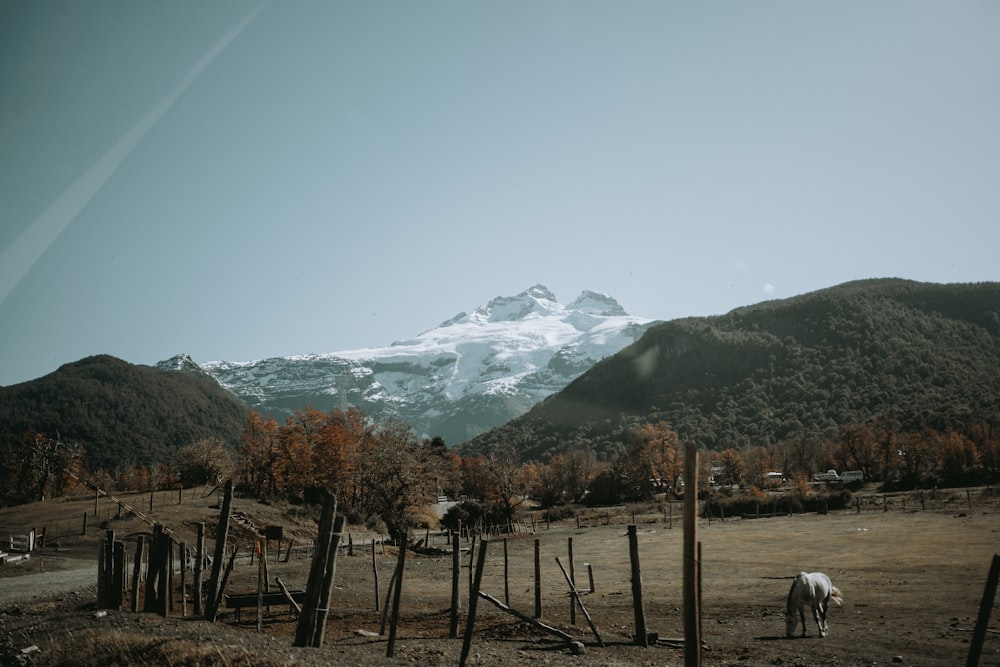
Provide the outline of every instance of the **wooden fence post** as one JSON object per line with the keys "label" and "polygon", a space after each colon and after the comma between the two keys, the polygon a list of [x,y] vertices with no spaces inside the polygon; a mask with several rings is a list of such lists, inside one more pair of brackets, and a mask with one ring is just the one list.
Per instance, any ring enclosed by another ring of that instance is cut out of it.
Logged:
{"label": "wooden fence post", "polygon": [[321,647],[324,639],[326,623],[336,572],[336,563],[339,544],[341,540],[345,520],[345,516],[335,516],[328,558],[325,567],[320,599],[320,606],[317,611],[316,626],[312,643],[313,647]]}
{"label": "wooden fence post", "polygon": [[215,622],[218,612],[218,603],[221,599],[220,582],[221,569],[226,550],[233,492],[233,483],[231,479],[226,483],[216,538],[208,595],[206,602],[205,619],[211,622]]}
{"label": "wooden fence post", "polygon": [[138,612],[139,608],[138,601],[140,573],[143,556],[144,538],[143,534],[137,537],[133,568],[131,590],[132,590],[130,608],[132,612]]}
{"label": "wooden fence post", "polygon": [[470,598],[466,628],[460,660],[460,667],[464,667],[468,657],[471,646],[471,642],[473,634],[475,617],[487,549],[490,541],[482,539],[478,556],[476,570]]}
{"label": "wooden fence post", "polygon": [[458,634],[459,610],[460,592],[459,594],[460,582],[460,570],[461,566],[460,551],[460,531],[455,531],[452,536],[452,583],[450,616],[449,635],[450,638],[457,638]]}
{"label": "wooden fence post", "polygon": [[328,495],[324,501],[319,526],[319,531],[307,584],[303,610],[300,616],[293,645],[299,647],[311,646],[315,633],[317,614],[321,592],[320,588],[325,577],[326,565],[332,539],[333,523],[336,510],[336,496]]}
{"label": "wooden fence post", "polygon": [[967,667],[977,667],[986,635],[1000,575],[1000,554],[995,554],[993,557],[978,615],[976,624],[966,663]]}
{"label": "wooden fence post", "polygon": [[202,586],[205,543],[205,523],[200,521],[197,525],[196,552],[196,559],[194,564],[193,585],[193,614],[199,617],[202,613]]}
{"label": "wooden fence post", "polygon": [[631,583],[636,630],[635,639],[636,643],[644,647],[648,647],[648,632],[646,626],[644,611],[640,565],[638,552],[637,533],[635,524],[628,526],[629,551],[631,567]]}
{"label": "wooden fence post", "polygon": [[[573,551],[573,537],[568,537],[568,548],[569,570],[568,580],[572,588],[575,587],[575,571]],[[575,626],[576,622],[576,608],[577,600],[571,593],[570,598],[570,624]]]}
{"label": "wooden fence post", "polygon": [[696,553],[697,533],[698,452],[694,443],[688,442],[686,446],[684,469],[685,490],[684,495],[684,524],[683,547],[684,552],[683,575],[683,591],[685,638],[685,667],[699,667],[701,654],[701,629],[699,623],[700,613],[697,594],[697,575],[698,565]]}
{"label": "wooden fence post", "polygon": [[542,604],[541,600],[542,592],[540,558],[540,538],[534,539],[534,618],[541,618],[542,614]]}
{"label": "wooden fence post", "polygon": [[394,657],[394,651],[396,634],[398,623],[399,609],[405,563],[405,557],[407,548],[408,530],[404,528],[403,534],[397,538],[399,543],[399,550],[397,564],[397,573],[392,603],[392,610],[391,614],[389,635],[387,645],[386,657]]}

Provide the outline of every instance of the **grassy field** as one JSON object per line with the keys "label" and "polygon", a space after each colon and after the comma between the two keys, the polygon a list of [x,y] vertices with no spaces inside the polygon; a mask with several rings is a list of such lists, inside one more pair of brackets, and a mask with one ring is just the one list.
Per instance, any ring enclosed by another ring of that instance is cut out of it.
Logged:
{"label": "grassy field", "polygon": [[[702,550],[702,665],[964,665],[992,555],[1000,550],[1000,508],[994,495],[961,490],[916,496],[874,497],[859,511],[699,522],[698,535]],[[349,527],[355,555],[341,551],[325,646],[321,649],[290,649],[296,621],[284,606],[269,610],[258,633],[255,610],[244,610],[242,624],[226,609],[216,624],[180,617],[179,603],[171,619],[115,611],[100,620],[93,619],[93,585],[53,599],[46,595],[45,575],[93,560],[95,583],[97,543],[108,526],[122,539],[149,528],[136,517],[117,519],[117,507],[101,498],[95,520],[93,498],[43,503],[0,510],[0,537],[46,526],[49,538],[44,553],[0,570],[0,587],[13,576],[37,580],[32,597],[17,603],[17,613],[0,613],[0,631],[15,640],[9,651],[37,644],[43,664],[111,664],[168,660],[180,664],[324,664],[347,661],[363,664],[385,663],[386,637],[363,634],[378,631],[382,615],[376,612],[371,533]],[[593,512],[547,526],[536,521],[537,531],[490,540],[482,589],[530,616],[534,607],[534,541],[541,552],[542,618],[587,645],[587,655],[571,658],[578,664],[683,664],[683,650],[660,645],[644,649],[631,644],[635,623],[631,592],[627,523],[637,522],[646,624],[663,638],[683,637],[680,504],[673,509],[673,526],[663,508],[651,505]],[[430,552],[408,554],[395,661],[457,665],[462,640],[448,638],[452,559],[450,554]],[[508,664],[514,661],[560,662],[569,658],[566,644],[480,600],[470,664]],[[255,526],[278,525],[302,547],[316,537],[313,510],[236,499],[234,510],[245,522],[234,523],[232,539],[247,553],[230,581],[229,591],[255,591],[258,568],[247,563]],[[830,637],[820,639],[810,618],[807,638],[784,638],[784,604],[791,578],[800,570],[826,572],[843,593],[844,605],[830,610]],[[151,512],[149,494],[133,496],[127,502],[193,546],[196,523],[205,521],[212,536],[218,517],[215,495],[188,490],[154,495]],[[567,587],[554,557],[567,564],[571,539],[578,587],[588,588],[588,563],[594,574],[594,591],[582,598],[606,646],[600,647],[581,612],[572,625]],[[276,544],[271,544],[270,580],[279,575],[292,589],[305,587],[310,559],[306,549],[294,550],[287,564],[274,556]],[[397,551],[379,546],[374,555],[383,597]],[[1000,638],[990,633],[981,664],[1000,665]],[[93,645],[87,653],[63,648],[66,636]],[[463,611],[467,608],[468,569],[462,569]],[[448,541],[432,536],[431,547],[445,551]],[[84,513],[90,513],[87,535],[80,535]]]}

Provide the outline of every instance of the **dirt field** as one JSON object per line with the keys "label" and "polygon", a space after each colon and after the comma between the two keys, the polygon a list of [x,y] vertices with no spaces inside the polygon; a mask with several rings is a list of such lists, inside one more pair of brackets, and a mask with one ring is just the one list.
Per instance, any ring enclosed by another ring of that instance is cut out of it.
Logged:
{"label": "dirt field", "polygon": [[[983,495],[969,507],[965,492],[955,492],[924,512],[912,500],[906,510],[898,500],[885,510],[698,523],[702,548],[704,665],[912,665],[945,666],[964,664],[992,556],[1000,550],[1000,506]],[[246,665],[393,664],[397,663],[458,664],[463,639],[448,639],[452,556],[408,553],[395,658],[386,660],[387,637],[357,634],[379,632],[380,615],[374,611],[374,587],[370,535],[351,529],[356,555],[338,557],[336,587],[323,649],[291,649],[296,619],[282,606],[265,613],[262,632],[257,631],[255,609],[244,610],[242,624],[226,609],[215,624],[180,616],[179,602],[173,618],[118,612],[95,618],[96,543],[104,531],[95,525],[81,538],[82,513],[93,511],[93,501],[50,502],[0,511],[0,538],[64,518],[67,525],[56,552],[52,535],[44,553],[0,570],[0,663],[96,665],[136,663]],[[540,540],[543,590],[542,620],[567,632],[586,645],[586,655],[573,656],[566,644],[480,600],[469,664],[562,663],[585,665],[681,665],[684,649],[658,645],[643,649],[631,644],[634,623],[626,526],[632,514],[587,519],[579,530],[572,519],[506,540],[510,605],[530,615],[533,610],[533,555],[535,538]],[[677,505],[672,529],[661,512],[636,515],[647,627],[663,638],[682,638],[682,533]],[[844,605],[830,610],[830,636],[821,640],[810,618],[807,638],[784,638],[784,603],[792,575],[801,570],[826,572],[843,593]],[[214,497],[185,496],[179,505],[175,494],[157,499],[152,514],[193,546],[195,521],[217,521]],[[234,508],[259,525],[279,524],[301,544],[312,539],[315,525],[304,512],[238,500]],[[582,598],[606,646],[600,647],[581,612],[572,626],[566,584],[554,557],[567,563],[568,539],[572,538],[578,586],[588,588],[586,563],[592,565],[596,590]],[[505,596],[503,539],[490,542],[482,589],[503,601]],[[289,563],[270,562],[270,580],[279,575],[292,589],[305,587],[310,557],[294,551]],[[228,591],[255,591],[257,568],[244,561],[234,572]],[[384,596],[397,551],[376,549],[380,590]],[[99,512],[121,536],[146,528],[138,519],[114,520],[103,505]],[[990,632],[980,665],[1000,665],[1000,637]],[[234,530],[235,541],[249,541],[252,531],[242,525]],[[467,608],[468,569],[462,569],[463,613]],[[80,578],[57,582],[57,574],[75,571]],[[148,496],[129,501],[146,513]],[[82,562],[94,561],[93,570],[77,570]],[[459,635],[464,634],[466,618],[462,613]],[[444,538],[430,545],[445,550]]]}

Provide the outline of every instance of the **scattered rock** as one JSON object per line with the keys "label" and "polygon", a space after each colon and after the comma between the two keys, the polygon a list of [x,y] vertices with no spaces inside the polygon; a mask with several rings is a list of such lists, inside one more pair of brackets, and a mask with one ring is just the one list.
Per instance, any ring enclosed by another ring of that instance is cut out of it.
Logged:
{"label": "scattered rock", "polygon": [[570,642],[570,649],[573,655],[586,655],[586,650],[584,644],[580,642]]}

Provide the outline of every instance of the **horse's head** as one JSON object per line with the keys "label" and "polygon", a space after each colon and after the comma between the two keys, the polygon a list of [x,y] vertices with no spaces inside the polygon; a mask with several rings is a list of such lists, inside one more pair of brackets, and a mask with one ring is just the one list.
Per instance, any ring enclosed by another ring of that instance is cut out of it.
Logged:
{"label": "horse's head", "polygon": [[786,612],[785,618],[786,624],[786,636],[790,638],[794,637],[797,622],[797,618],[794,610],[791,609]]}

